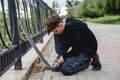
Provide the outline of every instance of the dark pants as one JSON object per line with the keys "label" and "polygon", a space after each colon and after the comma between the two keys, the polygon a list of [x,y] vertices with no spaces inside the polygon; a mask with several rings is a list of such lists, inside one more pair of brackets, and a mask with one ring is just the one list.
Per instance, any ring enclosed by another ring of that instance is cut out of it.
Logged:
{"label": "dark pants", "polygon": [[62,73],[66,75],[70,75],[76,73],[76,72],[84,70],[88,68],[89,66],[90,59],[83,54],[82,53],[77,56],[74,56],[67,59],[61,67],[61,69],[60,69]]}
{"label": "dark pants", "polygon": [[[84,70],[88,68],[89,66],[90,58],[89,58],[85,55],[82,53],[79,54],[79,55],[68,58],[67,59],[63,64],[61,67],[61,69],[60,69],[62,73],[66,75],[70,75],[76,73],[76,72]],[[64,42],[61,41],[58,36],[55,35],[54,37],[55,41],[55,49],[59,57],[65,54],[69,48],[69,46],[65,45]]]}

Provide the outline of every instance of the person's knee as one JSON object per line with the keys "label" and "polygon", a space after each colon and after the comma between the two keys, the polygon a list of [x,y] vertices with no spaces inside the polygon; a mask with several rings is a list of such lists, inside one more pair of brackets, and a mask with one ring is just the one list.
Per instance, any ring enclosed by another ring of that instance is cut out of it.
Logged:
{"label": "person's knee", "polygon": [[67,75],[71,75],[75,73],[74,71],[70,70],[70,69],[65,67],[61,67],[61,69],[60,69],[62,73],[62,74]]}

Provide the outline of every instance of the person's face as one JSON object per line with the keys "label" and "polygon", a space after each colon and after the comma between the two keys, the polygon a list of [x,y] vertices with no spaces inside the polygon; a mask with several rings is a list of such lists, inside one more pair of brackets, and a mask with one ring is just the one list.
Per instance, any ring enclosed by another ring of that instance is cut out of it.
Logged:
{"label": "person's face", "polygon": [[64,30],[64,26],[63,22],[60,22],[56,28],[54,29],[53,30],[54,34],[62,34],[63,30]]}

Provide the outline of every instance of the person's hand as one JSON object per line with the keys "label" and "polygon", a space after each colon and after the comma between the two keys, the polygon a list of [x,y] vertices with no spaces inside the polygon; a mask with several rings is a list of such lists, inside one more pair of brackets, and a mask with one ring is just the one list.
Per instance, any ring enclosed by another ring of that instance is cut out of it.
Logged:
{"label": "person's hand", "polygon": [[60,64],[61,64],[65,61],[63,57],[62,56],[58,59],[57,63]]}
{"label": "person's hand", "polygon": [[59,58],[57,55],[54,60],[54,62],[58,62]]}

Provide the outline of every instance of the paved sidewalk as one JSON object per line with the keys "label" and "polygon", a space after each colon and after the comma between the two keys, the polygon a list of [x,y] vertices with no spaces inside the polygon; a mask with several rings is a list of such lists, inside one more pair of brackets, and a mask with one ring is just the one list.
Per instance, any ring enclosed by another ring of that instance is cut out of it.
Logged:
{"label": "paved sidewalk", "polygon": [[[119,36],[120,32],[119,33],[120,29],[120,25],[108,25],[98,24],[88,23],[88,24],[91,29],[95,34],[98,40],[99,47],[98,48],[98,53],[99,53],[102,64],[103,67],[101,71],[92,71],[92,66],[90,66],[87,70],[80,72],[77,73],[73,75],[69,76],[65,76],[60,72],[52,72],[49,70],[45,70],[44,72],[40,72],[33,74],[32,73],[29,79],[30,80],[120,80],[120,53],[119,55],[120,51],[120,34]],[[53,59],[56,54],[54,48],[53,49],[49,57],[47,58],[49,63],[52,65],[53,63]]]}

